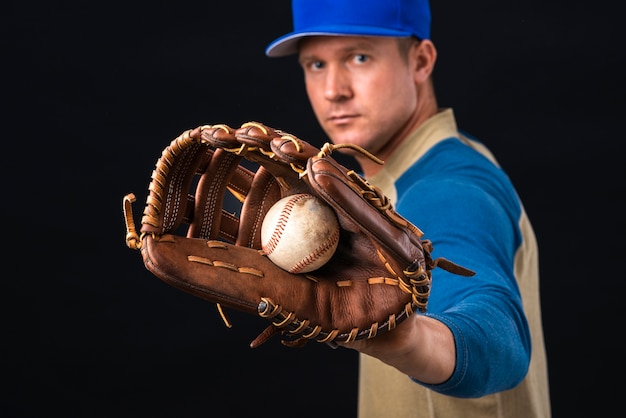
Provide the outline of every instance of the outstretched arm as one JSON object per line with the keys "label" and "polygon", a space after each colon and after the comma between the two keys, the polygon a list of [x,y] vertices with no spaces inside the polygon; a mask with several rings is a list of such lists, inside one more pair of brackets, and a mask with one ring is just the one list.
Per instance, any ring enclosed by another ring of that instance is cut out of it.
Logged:
{"label": "outstretched arm", "polygon": [[415,314],[397,326],[393,332],[389,332],[372,339],[367,339],[341,344],[345,347],[357,350],[363,353],[379,359],[385,363],[422,382],[430,384],[439,384],[448,380],[454,371],[456,363],[455,345],[454,338],[449,328],[441,322],[428,316]]}

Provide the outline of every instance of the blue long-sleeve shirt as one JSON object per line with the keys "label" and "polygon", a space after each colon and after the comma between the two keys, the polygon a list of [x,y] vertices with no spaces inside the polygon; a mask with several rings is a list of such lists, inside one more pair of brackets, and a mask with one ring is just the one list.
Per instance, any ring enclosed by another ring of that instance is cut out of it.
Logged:
{"label": "blue long-sleeve shirt", "polygon": [[398,193],[397,211],[422,229],[433,244],[435,257],[442,256],[475,271],[476,275],[470,278],[455,275],[438,269],[433,272],[433,284],[427,314],[445,323],[453,332],[457,349],[457,366],[452,377],[445,384],[429,386],[439,392],[465,397],[473,397],[514,387],[525,377],[530,359],[531,341],[514,272],[514,258],[522,240],[518,222],[521,215],[521,206],[512,185],[503,171],[486,158],[456,138],[449,138],[435,145],[396,182]]}
{"label": "blue long-sleeve shirt", "polygon": [[[431,402],[429,410],[449,415],[452,410],[464,411],[463,416],[499,417],[508,408],[519,411],[517,417],[549,416],[549,400],[545,356],[538,290],[538,253],[535,237],[521,202],[509,178],[482,143],[458,133],[451,108],[430,119],[386,162],[382,171],[368,180],[381,188],[392,201],[397,212],[419,227],[433,243],[433,258],[443,257],[475,271],[477,275],[470,277],[457,276],[438,268],[433,271],[432,288],[426,314],[446,324],[452,332],[456,345],[456,367],[451,377],[445,383],[434,385],[395,376],[388,366],[361,354],[361,366],[359,410],[363,417],[385,412],[389,416],[403,416],[387,398],[384,406],[376,401],[374,393],[393,392],[389,387],[396,387],[396,394],[408,389],[417,393],[414,400],[404,395],[397,408],[415,404],[415,408],[424,408],[424,402]],[[421,396],[418,387],[432,390],[436,395]],[[397,390],[400,384],[412,384],[415,388]],[[508,396],[496,396],[504,391]]]}

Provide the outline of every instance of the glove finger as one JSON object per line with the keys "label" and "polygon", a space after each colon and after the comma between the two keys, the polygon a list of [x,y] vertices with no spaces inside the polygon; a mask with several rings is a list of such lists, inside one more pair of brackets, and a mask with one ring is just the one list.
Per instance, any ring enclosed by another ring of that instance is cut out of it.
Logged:
{"label": "glove finger", "polygon": [[[275,177],[280,185],[282,197],[298,193],[310,193],[308,186],[301,181],[300,176],[304,169],[308,158],[316,153],[317,149],[289,134],[255,122],[249,122],[238,129],[236,133],[237,139],[248,148],[246,154],[246,159],[253,161],[264,167]],[[294,155],[289,155],[282,151],[283,147],[281,144],[286,144],[286,148]],[[292,145],[296,142],[300,145]]]}
{"label": "glove finger", "polygon": [[197,238],[216,239],[221,236],[225,236],[232,240],[232,230],[222,231],[222,204],[227,188],[235,174],[240,161],[243,157],[217,148],[212,154],[212,157],[204,172],[200,174],[195,193],[194,215],[186,236]]}
{"label": "glove finger", "polygon": [[293,135],[289,134],[285,134],[281,136],[274,138],[270,145],[276,159],[291,166],[299,172],[303,172],[306,167],[308,159],[316,155],[320,152],[320,149]]}
{"label": "glove finger", "polygon": [[236,245],[258,249],[261,249],[261,229],[263,220],[266,214],[273,204],[277,202],[281,197],[281,190],[277,180],[271,173],[261,166],[255,174],[249,191],[242,205],[241,212],[239,230]]}
{"label": "glove finger", "polygon": [[197,168],[195,174],[199,177],[194,195],[194,212],[189,219],[188,237],[212,239],[222,239],[228,242],[235,242],[239,229],[239,220],[236,215],[226,211],[222,206],[227,190],[231,191],[239,201],[249,192],[253,174],[239,164],[244,157],[238,153],[227,151],[238,145],[234,129],[224,124],[201,126],[200,137],[204,144],[208,144],[216,148],[208,154],[212,156],[205,166]]}
{"label": "glove finger", "polygon": [[143,215],[141,232],[159,234],[173,232],[189,219],[193,218],[193,197],[187,193],[194,179],[196,170],[207,163],[212,157],[212,151],[200,139],[200,128],[184,132],[172,141],[163,151],[152,174],[152,180],[149,187],[149,194]]}
{"label": "glove finger", "polygon": [[378,188],[371,185],[356,173],[347,169],[330,157],[313,157],[308,161],[307,172],[307,179],[313,190],[324,200],[334,208],[343,227],[354,232],[360,231],[371,237],[395,259],[404,260],[405,268],[417,260],[423,260],[423,250],[421,242],[421,231],[395,212],[391,204]]}

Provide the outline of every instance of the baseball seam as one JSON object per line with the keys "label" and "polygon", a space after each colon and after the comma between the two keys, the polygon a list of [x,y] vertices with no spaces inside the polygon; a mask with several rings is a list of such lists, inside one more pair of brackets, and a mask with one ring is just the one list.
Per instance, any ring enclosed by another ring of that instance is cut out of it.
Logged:
{"label": "baseball seam", "polygon": [[[305,194],[297,194],[292,196],[287,201],[281,211],[276,222],[275,228],[267,242],[263,244],[263,248],[266,255],[271,255],[277,248],[284,232],[287,228],[287,224],[292,214],[293,209],[298,202],[303,199],[310,199],[312,196]],[[339,239],[339,228],[337,228],[331,236],[330,236],[309,254],[293,265],[288,271],[291,273],[297,274],[309,266],[333,248],[337,243]]]}
{"label": "baseball seam", "polygon": [[270,238],[264,247],[266,254],[271,255],[277,246],[284,230],[285,230],[287,222],[291,214],[293,208],[296,202],[307,196],[301,195],[296,195],[291,197],[282,209],[275,228]]}
{"label": "baseball seam", "polygon": [[339,229],[337,229],[330,237],[317,248],[311,252],[308,256],[301,260],[293,267],[290,270],[291,273],[298,273],[311,264],[331,249],[337,242],[339,238]]}

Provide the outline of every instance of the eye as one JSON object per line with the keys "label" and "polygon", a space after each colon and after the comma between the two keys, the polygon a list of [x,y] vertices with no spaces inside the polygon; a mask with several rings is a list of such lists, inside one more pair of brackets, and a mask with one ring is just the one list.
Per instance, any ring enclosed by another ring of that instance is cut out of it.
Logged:
{"label": "eye", "polygon": [[325,64],[321,61],[309,61],[311,62],[306,62],[302,63],[302,66],[305,71],[318,71],[324,68]]}
{"label": "eye", "polygon": [[319,71],[324,68],[326,66],[324,62],[319,60],[311,60],[305,59],[307,60],[300,60],[300,65],[304,71],[309,72],[315,72]]}
{"label": "eye", "polygon": [[355,56],[354,54],[353,60],[357,63],[364,63],[368,61],[370,57],[364,54],[356,54]]}

